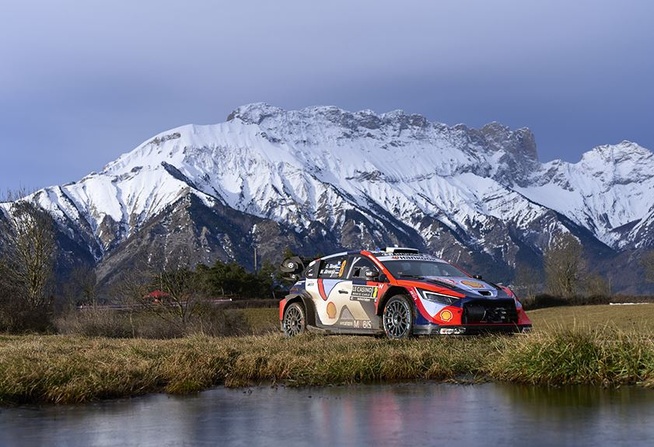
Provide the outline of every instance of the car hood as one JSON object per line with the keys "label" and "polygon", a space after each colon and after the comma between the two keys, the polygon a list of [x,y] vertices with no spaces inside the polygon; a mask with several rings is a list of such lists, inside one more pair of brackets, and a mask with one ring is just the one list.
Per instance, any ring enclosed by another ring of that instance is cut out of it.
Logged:
{"label": "car hood", "polygon": [[436,282],[440,285],[444,285],[462,290],[472,295],[479,295],[487,297],[496,297],[498,294],[498,288],[481,280],[469,277],[454,277],[432,276],[424,277],[425,282]]}

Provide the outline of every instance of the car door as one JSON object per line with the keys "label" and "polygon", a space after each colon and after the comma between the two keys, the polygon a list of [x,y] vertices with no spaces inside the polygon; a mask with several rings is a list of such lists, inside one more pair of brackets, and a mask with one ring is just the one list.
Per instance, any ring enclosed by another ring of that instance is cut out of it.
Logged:
{"label": "car door", "polygon": [[349,258],[349,264],[346,270],[346,277],[348,281],[349,292],[348,296],[349,304],[349,308],[356,317],[354,324],[355,328],[375,330],[381,327],[379,316],[376,315],[376,302],[380,293],[380,284],[375,280],[371,280],[369,273],[379,271],[372,261],[365,256],[355,255]]}
{"label": "car door", "polygon": [[340,306],[337,308],[338,299],[340,286],[344,281],[345,277],[344,271],[346,266],[347,257],[344,253],[343,255],[332,256],[321,259],[318,266],[318,270],[314,278],[307,278],[306,283],[306,288],[312,297],[316,312],[318,326],[327,327],[337,327],[340,313]]}
{"label": "car door", "polygon": [[[334,330],[346,332],[352,331],[357,332],[363,329],[371,329],[372,324],[369,312],[362,305],[366,300],[359,295],[359,299],[351,299],[354,279],[348,276],[354,271],[349,267],[353,260],[357,260],[361,257],[352,257],[345,255],[329,257],[321,260],[316,280],[307,280],[307,290],[312,294],[320,326]],[[356,278],[357,282],[361,282],[360,278]]]}

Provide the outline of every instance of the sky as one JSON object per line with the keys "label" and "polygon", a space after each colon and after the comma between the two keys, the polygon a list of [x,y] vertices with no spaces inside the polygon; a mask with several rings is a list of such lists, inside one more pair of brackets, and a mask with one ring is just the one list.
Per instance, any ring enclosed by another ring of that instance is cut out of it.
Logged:
{"label": "sky", "polygon": [[654,3],[650,0],[331,0],[325,3],[303,0],[83,0],[3,0],[0,21],[0,196],[78,181],[160,132],[186,124],[222,123],[233,109],[256,101],[290,110],[328,104],[350,111],[369,109],[379,114],[399,109],[448,125],[463,123],[475,129],[495,120],[513,129],[528,127],[534,133],[541,162],[560,159],[574,163],[595,146],[628,140],[654,151],[654,26]]}

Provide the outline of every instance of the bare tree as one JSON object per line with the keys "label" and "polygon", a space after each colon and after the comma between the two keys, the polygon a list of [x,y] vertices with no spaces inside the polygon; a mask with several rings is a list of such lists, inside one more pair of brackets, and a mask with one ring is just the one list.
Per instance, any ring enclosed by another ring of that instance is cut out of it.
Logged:
{"label": "bare tree", "polygon": [[544,263],[548,290],[554,295],[565,297],[572,297],[577,293],[582,279],[584,267],[583,252],[581,244],[573,235],[566,233],[554,240],[551,246],[544,254]]}
{"label": "bare tree", "polygon": [[64,296],[68,298],[68,304],[72,306],[87,305],[97,306],[97,277],[93,267],[83,265],[73,268],[68,275],[67,280],[63,285],[63,290]]}
{"label": "bare tree", "polygon": [[20,283],[24,286],[26,293],[25,298],[31,308],[35,309],[43,307],[48,304],[50,300],[56,250],[55,235],[51,217],[30,202],[17,202],[12,207],[12,213],[14,217],[14,235],[10,250],[12,254],[15,273]]}
{"label": "bare tree", "polygon": [[[4,231],[5,241],[0,260],[2,266],[4,298],[2,302],[4,313],[9,312],[13,321],[11,325],[18,329],[33,325],[41,329],[48,319],[52,306],[53,281],[56,252],[55,230],[52,218],[35,204],[25,200],[12,203],[8,223]],[[5,294],[8,290],[12,293],[9,297]]]}
{"label": "bare tree", "polygon": [[611,283],[610,279],[604,276],[597,274],[587,274],[584,283],[584,287],[587,295],[592,296],[612,296]]}
{"label": "bare tree", "polygon": [[[129,272],[124,272],[110,290],[114,302],[122,304],[129,315],[132,326],[132,330],[135,335],[144,331],[157,332],[165,336],[169,334],[185,334],[190,323],[206,309],[206,300],[196,272],[187,269],[155,271],[148,267],[147,262],[136,262]],[[145,321],[151,322],[146,316],[155,316],[159,323],[159,330],[155,331],[154,326],[142,327]]]}
{"label": "bare tree", "polygon": [[644,270],[645,274],[645,279],[649,282],[654,282],[654,250],[650,250],[641,255],[640,263]]}
{"label": "bare tree", "polygon": [[0,194],[0,202],[13,202],[23,198],[35,191],[33,190],[29,190],[26,188],[22,187],[16,190],[7,190]]}
{"label": "bare tree", "polygon": [[146,297],[148,305],[159,317],[176,326],[181,330],[185,331],[192,318],[196,313],[198,305],[203,302],[202,295],[200,291],[196,273],[187,269],[182,269],[178,270],[161,272],[157,274],[153,285],[157,294],[153,295],[152,292]]}
{"label": "bare tree", "polygon": [[516,268],[513,288],[521,298],[528,299],[534,298],[543,288],[543,272],[535,267],[524,264],[519,264]]}

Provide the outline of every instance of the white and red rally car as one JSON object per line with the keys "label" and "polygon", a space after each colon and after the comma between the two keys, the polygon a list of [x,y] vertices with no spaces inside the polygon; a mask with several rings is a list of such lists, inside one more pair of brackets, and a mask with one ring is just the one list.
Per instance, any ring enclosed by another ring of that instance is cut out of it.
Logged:
{"label": "white and red rally car", "polygon": [[410,248],[388,248],[383,251],[350,251],[327,256],[314,260],[305,268],[298,257],[282,262],[282,270],[298,280],[278,305],[282,331],[288,336],[295,336],[309,329],[338,334],[384,334],[391,339],[404,338],[414,335],[445,334],[473,334],[485,332],[525,332],[531,329],[532,324],[514,293],[507,287],[491,283],[469,275],[446,261]]}

